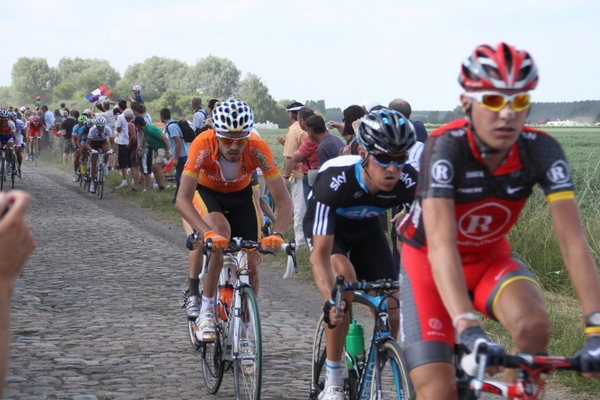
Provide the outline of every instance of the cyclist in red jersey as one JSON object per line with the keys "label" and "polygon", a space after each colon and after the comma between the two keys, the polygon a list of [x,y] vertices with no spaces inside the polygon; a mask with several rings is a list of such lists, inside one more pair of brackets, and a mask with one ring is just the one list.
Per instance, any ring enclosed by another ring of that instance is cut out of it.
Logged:
{"label": "cyclist in red jersey", "polygon": [[38,152],[40,151],[41,147],[42,125],[39,117],[34,117],[33,120],[28,122],[27,127],[28,136],[29,138],[27,151],[30,156],[30,160],[33,160],[33,152],[34,148],[33,146],[37,145]]}
{"label": "cyclist in red jersey", "polygon": [[[487,340],[489,348],[488,373],[500,370],[506,351],[488,338],[481,328],[475,310],[501,323],[513,337],[513,352],[539,353],[547,351],[550,333],[550,324],[542,292],[535,278],[512,254],[506,235],[517,220],[520,211],[536,183],[540,185],[546,196],[563,258],[586,319],[586,342],[578,354],[585,377],[600,377],[600,284],[595,264],[589,250],[580,218],[567,161],[558,143],[547,134],[524,126],[530,103],[529,91],[536,87],[538,80],[537,67],[530,55],[502,42],[497,47],[479,46],[463,63],[459,81],[466,91],[460,96],[465,119],[454,121],[433,132],[428,140],[422,157],[417,196],[410,213],[398,229],[402,243],[402,338],[410,373],[419,399],[457,399],[454,367],[452,361],[455,331],[466,351],[472,351],[477,338]],[[506,371],[505,380],[514,381],[514,371]]]}

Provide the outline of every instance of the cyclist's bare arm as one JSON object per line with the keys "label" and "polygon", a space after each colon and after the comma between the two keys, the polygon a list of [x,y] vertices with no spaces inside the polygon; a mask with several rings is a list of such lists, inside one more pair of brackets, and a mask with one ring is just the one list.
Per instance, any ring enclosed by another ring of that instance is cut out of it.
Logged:
{"label": "cyclist's bare arm", "polygon": [[209,225],[205,223],[193,205],[192,201],[196,191],[197,183],[197,178],[191,175],[182,174],[180,181],[180,186],[176,201],[176,208],[181,215],[192,227],[192,228],[200,233],[200,238],[202,239],[205,233],[212,229]]}
{"label": "cyclist's bare arm", "polygon": [[[457,228],[453,201],[449,199],[433,198],[423,199],[423,221],[427,238],[428,256],[433,276],[441,298],[451,318],[470,312],[474,312],[474,308],[468,294],[457,244]],[[468,327],[478,325],[478,321],[462,319],[457,323],[457,330],[460,332]]]}
{"label": "cyclist's bare arm", "polygon": [[285,183],[282,177],[278,175],[278,177],[266,181],[267,187],[277,205],[277,219],[274,223],[273,231],[283,233],[285,232],[292,217],[293,209],[293,204]]}

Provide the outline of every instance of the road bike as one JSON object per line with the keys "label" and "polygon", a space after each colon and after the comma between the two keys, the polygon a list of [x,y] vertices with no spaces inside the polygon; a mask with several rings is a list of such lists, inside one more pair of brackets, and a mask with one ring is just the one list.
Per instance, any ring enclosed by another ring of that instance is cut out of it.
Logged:
{"label": "road bike", "polygon": [[[340,275],[336,279],[333,295],[338,313],[341,309],[342,293],[346,291],[355,291],[352,306],[349,311],[353,320],[357,312],[356,305],[363,305],[372,312],[367,312],[374,321],[372,334],[368,351],[364,359],[351,354],[345,349],[345,362],[341,361],[345,376],[344,390],[348,399],[381,399],[385,398],[408,399],[414,397],[414,389],[409,377],[403,350],[394,339],[391,334],[388,311],[388,298],[401,287],[399,282],[384,280],[369,282],[358,282],[344,283],[344,277]],[[317,399],[320,393],[324,390],[326,365],[325,322],[322,314],[317,325],[313,344],[311,386],[310,399]],[[375,295],[367,294],[367,292],[375,292]]]}
{"label": "road bike", "polygon": [[[0,150],[1,150],[0,173],[0,190],[4,190],[4,184],[9,176],[10,176],[12,190],[15,188],[15,181],[17,177],[21,178],[21,172],[20,167],[18,163],[16,150],[15,147],[9,148],[5,145],[3,145]],[[11,162],[7,164],[6,156],[9,151],[11,152]]]}
{"label": "road bike", "polygon": [[96,185],[96,195],[102,200],[105,183],[106,165],[104,160],[104,156],[114,154],[112,149],[104,153],[102,149],[98,149],[96,154],[95,154],[98,158],[96,169],[96,177],[95,181]]}
{"label": "road bike", "polygon": [[[201,353],[204,381],[208,392],[212,394],[218,393],[225,371],[233,370],[236,399],[260,399],[262,379],[262,337],[259,313],[256,297],[249,282],[248,251],[258,251],[264,253],[272,253],[261,248],[260,243],[234,237],[230,243],[228,249],[224,249],[223,264],[215,296],[216,338],[214,343],[204,343],[196,339],[198,328],[196,321],[188,321],[188,331],[190,340],[195,349]],[[286,251],[288,258],[287,268],[285,276],[291,276],[293,270],[297,271],[294,239],[280,248]],[[201,282],[206,275],[212,251],[212,242],[209,238],[202,248],[205,255],[203,270],[199,277]],[[187,300],[187,292],[183,290],[181,304],[184,308]]]}

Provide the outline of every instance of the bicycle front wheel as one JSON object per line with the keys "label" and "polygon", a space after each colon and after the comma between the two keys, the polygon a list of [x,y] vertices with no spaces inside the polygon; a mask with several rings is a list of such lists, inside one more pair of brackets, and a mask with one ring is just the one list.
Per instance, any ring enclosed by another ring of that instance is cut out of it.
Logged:
{"label": "bicycle front wheel", "polygon": [[[409,377],[409,373],[402,348],[395,341],[390,339],[382,343],[379,347],[379,367],[375,369],[375,374],[380,374],[381,380],[381,386],[379,389],[385,399],[396,398],[400,400],[413,400],[417,398],[411,381]],[[372,393],[371,398],[381,398],[374,395],[377,393]],[[375,388],[376,384],[371,387]]]}
{"label": "bicycle front wheel", "polygon": [[103,195],[104,181],[104,166],[100,163],[99,166],[97,170],[97,177],[96,190],[97,196],[101,199]]}
{"label": "bicycle front wheel", "polygon": [[257,302],[254,292],[250,287],[246,286],[240,289],[241,301],[241,313],[240,330],[238,333],[238,349],[239,355],[234,362],[234,386],[239,399],[248,400],[260,400],[262,377],[262,339],[260,321]]}
{"label": "bicycle front wheel", "polygon": [[6,161],[3,157],[0,163],[0,190],[3,190],[4,183],[5,179],[6,165]]}
{"label": "bicycle front wheel", "polygon": [[17,169],[16,154],[13,154],[13,158],[11,161],[11,181],[12,189],[16,188],[15,187],[15,181],[17,174]]}
{"label": "bicycle front wheel", "polygon": [[[223,354],[222,341],[223,337],[222,324],[218,323],[216,327],[217,336],[215,342],[211,343],[202,343],[197,341],[195,342],[199,347],[199,351],[201,352],[202,362],[203,377],[206,387],[208,393],[213,394],[217,393],[221,384],[224,372],[224,363],[222,359]],[[195,339],[195,333],[197,329],[195,321],[188,321],[190,332],[190,341],[193,334]]]}

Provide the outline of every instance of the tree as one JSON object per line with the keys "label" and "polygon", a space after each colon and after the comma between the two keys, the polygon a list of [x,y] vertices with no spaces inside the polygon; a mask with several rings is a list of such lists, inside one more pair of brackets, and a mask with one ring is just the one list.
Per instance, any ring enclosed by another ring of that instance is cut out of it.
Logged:
{"label": "tree", "polygon": [[139,85],[142,89],[142,94],[146,103],[160,98],[166,91],[179,91],[183,93],[190,93],[186,81],[189,69],[188,65],[181,61],[162,57],[154,56],[147,59],[142,63],[137,63],[127,68],[122,80],[117,85],[115,91],[122,97],[127,98],[130,94],[131,89],[133,85]]}
{"label": "tree", "polygon": [[64,56],[59,62],[56,71],[56,80],[53,89],[53,97],[58,100],[70,99],[83,96],[105,83],[112,91],[120,77],[120,73],[111,66],[107,60],[97,59],[85,59],[79,58],[71,59]]}
{"label": "tree", "polygon": [[5,106],[13,104],[13,96],[12,91],[10,86],[4,86],[0,87],[0,106]]}
{"label": "tree", "polygon": [[172,115],[175,119],[175,115],[180,116],[186,116],[187,113],[191,115],[192,111],[190,105],[190,96],[176,91],[167,91],[157,100],[154,103],[155,110],[158,115],[161,109],[166,108],[170,109]]}
{"label": "tree", "polygon": [[594,121],[594,123],[600,122],[600,112],[595,116]]}
{"label": "tree", "polygon": [[260,122],[272,121],[277,112],[277,104],[270,94],[267,87],[257,75],[250,73],[249,72],[239,85],[239,92],[241,99],[248,103],[253,110],[255,121]]}
{"label": "tree", "polygon": [[52,86],[55,80],[55,71],[49,67],[46,58],[35,58],[21,57],[13,66],[11,74],[12,80],[12,85],[14,100],[20,103],[31,103],[38,95],[47,101],[51,94]]}
{"label": "tree", "polygon": [[195,66],[191,67],[187,79],[187,83],[198,93],[204,95],[211,94],[218,98],[222,99],[236,97],[238,94],[239,81],[241,73],[237,68],[232,61],[226,58],[220,58],[211,55],[198,61]]}
{"label": "tree", "polygon": [[306,105],[305,106],[313,110],[314,111],[318,111],[322,113],[325,113],[327,109],[326,110],[325,101],[323,100],[314,101],[310,100],[307,100],[304,104]]}

